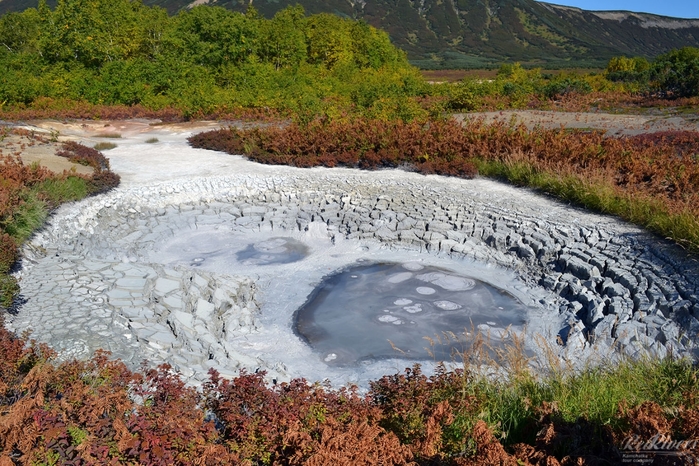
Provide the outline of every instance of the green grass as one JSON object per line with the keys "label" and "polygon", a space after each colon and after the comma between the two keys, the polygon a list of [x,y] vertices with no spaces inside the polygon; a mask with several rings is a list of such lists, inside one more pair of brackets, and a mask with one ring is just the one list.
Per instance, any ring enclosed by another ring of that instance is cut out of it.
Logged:
{"label": "green grass", "polygon": [[[549,371],[545,374],[534,375],[530,369],[523,368],[515,371],[505,371],[507,375],[496,380],[485,376],[476,376],[478,364],[489,362],[477,359],[472,362],[474,370],[465,372],[464,381],[461,387],[455,387],[460,393],[452,392],[448,397],[463,396],[462,390],[474,400],[467,412],[459,413],[454,424],[459,430],[468,432],[477,419],[483,419],[501,437],[504,444],[512,445],[520,442],[533,443],[536,433],[530,428],[541,416],[539,410],[544,402],[552,406],[553,415],[561,422],[574,424],[582,418],[600,429],[604,426],[623,430],[626,426],[620,411],[621,407],[633,408],[647,401],[653,401],[669,412],[674,412],[681,406],[692,409],[697,405],[696,389],[698,370],[690,361],[670,358],[633,360],[628,358],[612,365],[599,365],[579,371],[561,368],[557,361],[549,363]],[[447,434],[459,436],[457,431]]]}
{"label": "green grass", "polygon": [[35,230],[42,226],[48,215],[48,206],[46,202],[42,200],[36,191],[31,191],[25,194],[23,201],[18,210],[14,212],[10,221],[5,226],[5,232],[9,234],[20,244],[27,240]]}
{"label": "green grass", "polygon": [[530,187],[554,196],[560,199],[586,208],[593,211],[617,216],[627,221],[641,226],[662,237],[671,239],[689,251],[699,253],[699,220],[689,213],[670,213],[659,203],[650,198],[643,198],[619,195],[612,186],[591,182],[582,178],[573,176],[561,176],[555,173],[537,171],[532,167],[523,163],[511,163],[478,159],[476,163],[480,174],[487,177],[503,179],[517,185]]}
{"label": "green grass", "polygon": [[12,306],[15,296],[19,295],[20,289],[16,279],[10,275],[4,274],[0,274],[0,306],[7,308],[9,308]]}
{"label": "green grass", "polygon": [[150,144],[159,142],[158,138],[153,137],[146,140],[145,142]]}
{"label": "green grass", "polygon": [[121,134],[117,133],[98,133],[100,134],[96,134],[95,137],[102,138],[120,138],[122,137]]}
{"label": "green grass", "polygon": [[97,142],[99,143],[95,144],[94,149],[99,150],[97,151],[109,150],[117,147],[117,144],[116,144],[109,142]]}
{"label": "green grass", "polygon": [[75,176],[71,176],[64,179],[49,179],[38,184],[34,187],[34,191],[40,195],[44,199],[52,206],[57,206],[65,202],[76,201],[85,198],[89,193],[89,182],[84,178]]}
{"label": "green grass", "polygon": [[[48,215],[51,208],[66,202],[82,199],[88,195],[88,181],[80,177],[70,176],[63,179],[48,179],[33,186],[31,190],[25,192],[23,201],[5,224],[1,225],[4,231],[9,234],[20,244],[30,238],[34,231],[42,227]],[[12,276],[5,274],[0,274],[0,306],[10,307],[20,290],[16,280]]]}

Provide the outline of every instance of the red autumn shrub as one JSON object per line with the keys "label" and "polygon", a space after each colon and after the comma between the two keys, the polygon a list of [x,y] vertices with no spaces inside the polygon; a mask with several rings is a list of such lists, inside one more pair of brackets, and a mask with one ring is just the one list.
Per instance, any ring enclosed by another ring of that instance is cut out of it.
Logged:
{"label": "red autumn shrub", "polygon": [[97,171],[108,170],[109,168],[109,163],[102,153],[95,149],[85,146],[74,141],[68,141],[63,144],[62,149],[57,152],[56,155],[67,158],[72,162],[75,163],[92,167]]}
{"label": "red autumn shrub", "polygon": [[293,124],[285,127],[273,126],[248,130],[226,129],[202,133],[192,136],[189,140],[192,146],[224,151],[235,154],[244,154],[253,160],[267,164],[287,164],[300,167],[307,167],[319,165],[330,167],[338,165],[368,169],[403,167],[418,168],[428,160],[433,161],[425,168],[424,172],[470,177],[475,174],[475,165],[463,159],[463,131],[457,123],[450,121],[417,122],[407,123],[400,121],[367,120],[359,118],[350,122],[330,122],[317,120],[304,127]]}

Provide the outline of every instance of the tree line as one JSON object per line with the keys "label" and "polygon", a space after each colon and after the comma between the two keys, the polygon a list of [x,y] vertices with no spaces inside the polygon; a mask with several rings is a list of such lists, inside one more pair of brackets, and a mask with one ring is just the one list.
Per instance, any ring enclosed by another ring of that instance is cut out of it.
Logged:
{"label": "tree line", "polygon": [[244,14],[202,4],[169,17],[163,8],[145,6],[138,0],[60,0],[53,10],[42,0],[38,8],[0,16],[0,104],[32,107],[46,99],[83,100],[93,104],[114,105],[141,105],[153,109],[173,107],[189,112],[206,112],[214,109],[237,108],[314,109],[330,98],[354,105],[369,107],[383,97],[417,96],[424,92],[425,85],[418,72],[410,66],[404,53],[392,45],[387,34],[365,23],[328,14],[306,15],[300,6],[286,8],[269,20],[261,17],[252,6]]}

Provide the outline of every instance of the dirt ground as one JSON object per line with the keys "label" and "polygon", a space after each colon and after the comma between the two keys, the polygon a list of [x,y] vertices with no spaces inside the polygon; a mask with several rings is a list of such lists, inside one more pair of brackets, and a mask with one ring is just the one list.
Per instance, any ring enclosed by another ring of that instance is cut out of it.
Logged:
{"label": "dirt ground", "polygon": [[[65,170],[88,174],[92,172],[91,168],[71,163],[67,159],[54,155],[62,143],[69,140],[75,140],[91,147],[100,142],[111,142],[118,145],[119,139],[132,137],[158,129],[175,132],[213,129],[223,126],[222,122],[206,121],[164,124],[154,120],[138,119],[119,121],[31,121],[22,126],[12,126],[25,134],[6,134],[0,125],[0,154],[18,155],[26,164],[37,163],[55,172],[61,172]],[[604,130],[610,135],[633,135],[643,133],[662,131],[699,131],[699,119],[671,116],[626,115],[599,113],[580,113],[526,110],[510,110],[506,111],[458,114],[453,116],[460,121],[482,117],[487,122],[523,123],[529,128],[540,127],[553,129],[562,127],[571,128]]]}
{"label": "dirt ground", "polygon": [[48,132],[45,133],[36,129],[27,131],[14,131],[6,132],[0,126],[0,155],[11,156],[18,156],[26,166],[36,162],[41,166],[45,167],[54,172],[59,173],[65,171],[83,174],[92,174],[93,168],[73,163],[67,159],[56,155],[62,141],[57,140]]}
{"label": "dirt ground", "polygon": [[633,135],[663,131],[699,131],[699,120],[684,117],[672,116],[660,116],[594,113],[541,111],[537,110],[508,110],[507,111],[458,114],[454,116],[459,120],[482,118],[489,123],[500,121],[507,123],[512,122],[516,124],[522,123],[531,129],[538,126],[543,128],[552,129],[563,127],[568,128],[603,130],[609,135]]}

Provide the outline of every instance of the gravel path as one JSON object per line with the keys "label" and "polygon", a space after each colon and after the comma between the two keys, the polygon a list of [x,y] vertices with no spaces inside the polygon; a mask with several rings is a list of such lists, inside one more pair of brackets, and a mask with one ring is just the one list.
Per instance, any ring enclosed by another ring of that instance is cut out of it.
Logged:
{"label": "gravel path", "polygon": [[[269,370],[270,377],[285,379],[300,376],[313,380],[328,378],[332,383],[361,383],[410,364],[401,359],[379,361],[352,368],[329,367],[292,330],[293,314],[325,275],[361,261],[388,262],[420,261],[484,280],[517,297],[528,309],[525,337],[528,350],[543,356],[542,343],[572,365],[629,354],[694,354],[699,312],[699,266],[678,247],[610,217],[591,214],[516,188],[486,180],[464,180],[390,170],[370,173],[346,169],[303,169],[257,165],[239,157],[187,147],[185,139],[196,127],[131,127],[108,154],[113,169],[122,176],[122,186],[112,192],[63,207],[25,249],[23,267],[19,273],[25,303],[7,325],[17,331],[31,328],[33,337],[49,343],[68,356],[84,357],[103,347],[134,366],[144,359],[153,364],[168,362],[192,381],[203,380],[210,366],[229,376],[241,368]],[[309,246],[309,255],[301,261],[269,266],[236,261],[236,253],[255,243],[277,237],[292,238]],[[76,126],[73,136],[91,142],[91,133]]]}

